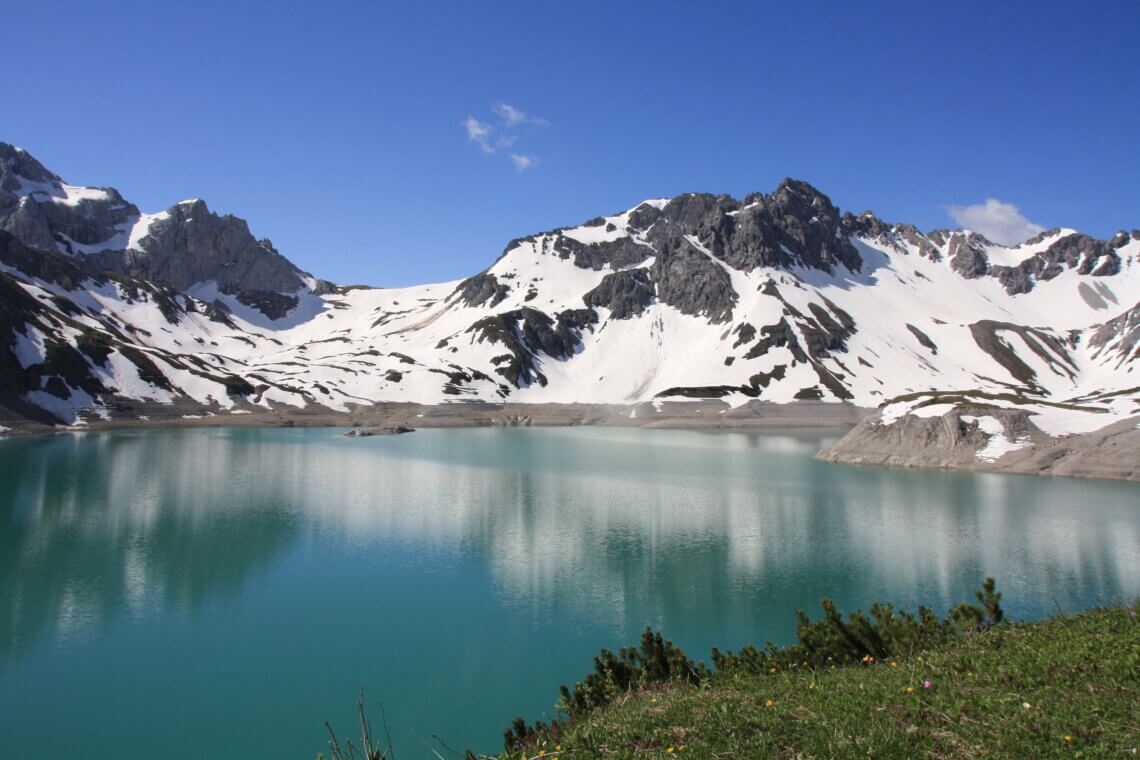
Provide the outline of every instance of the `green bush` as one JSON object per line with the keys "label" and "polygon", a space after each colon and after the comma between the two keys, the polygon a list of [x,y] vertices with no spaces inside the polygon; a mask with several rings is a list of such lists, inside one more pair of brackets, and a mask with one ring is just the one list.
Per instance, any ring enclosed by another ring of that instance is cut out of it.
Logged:
{"label": "green bush", "polygon": [[[822,599],[823,618],[812,621],[802,610],[797,613],[796,643],[780,648],[769,642],[763,650],[749,644],[735,653],[712,647],[711,658],[717,674],[761,675],[789,668],[818,668],[874,662],[936,647],[963,635],[981,633],[1002,622],[1001,596],[992,577],[988,577],[975,595],[981,607],[964,602],[955,606],[945,618],[939,618],[930,608],[919,606],[917,614],[895,610],[893,604],[872,603],[869,612],[855,611],[844,617],[831,599]],[[558,710],[572,720],[616,701],[621,695],[668,683],[699,685],[714,673],[701,662],[695,663],[678,647],[647,627],[638,646],[620,649],[617,655],[605,648],[594,659],[593,671],[571,689],[561,685]],[[519,716],[504,733],[504,748],[508,753],[531,745],[537,736],[550,737],[560,734],[560,721],[528,723]]]}

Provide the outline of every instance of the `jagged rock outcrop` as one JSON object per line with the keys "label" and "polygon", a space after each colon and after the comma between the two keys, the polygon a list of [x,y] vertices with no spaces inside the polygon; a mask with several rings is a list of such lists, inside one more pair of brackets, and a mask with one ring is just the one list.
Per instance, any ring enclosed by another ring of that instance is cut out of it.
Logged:
{"label": "jagged rock outcrop", "polygon": [[654,288],[647,269],[633,269],[607,273],[598,285],[583,296],[583,302],[590,307],[599,307],[608,309],[613,319],[628,319],[641,314],[652,302],[654,297]]}
{"label": "jagged rock outcrop", "polygon": [[[821,459],[859,464],[880,464],[933,467],[972,466],[979,464],[978,454],[988,446],[996,434],[1012,442],[1046,438],[1032,423],[1029,412],[962,405],[935,416],[904,415],[894,420],[884,421],[882,414],[869,415],[831,447],[820,454]],[[986,432],[978,421],[982,417],[994,420],[1001,433]]]}
{"label": "jagged rock outcrop", "polygon": [[[201,199],[180,203],[157,215],[144,215],[112,188],[85,188],[69,185],[21,149],[0,142],[0,230],[7,231],[27,245],[42,250],[56,251],[74,257],[78,266],[92,276],[110,271],[184,290],[201,283],[214,282],[220,292],[241,297],[242,302],[265,305],[269,318],[280,318],[283,299],[266,297],[267,292],[289,297],[307,286],[310,278],[279,253],[268,239],[255,239],[244,220],[234,216],[213,214]],[[312,281],[315,293],[331,292],[331,283]]]}
{"label": "jagged rock outcrop", "polygon": [[124,253],[123,267],[126,273],[136,278],[160,280],[182,290],[205,280],[216,281],[221,292],[234,294],[249,290],[292,292],[303,287],[302,273],[276,250],[268,239],[255,239],[245,221],[232,215],[220,216],[211,212],[204,201],[196,200],[169,208],[166,217],[151,224],[147,234],[140,242],[141,250]]}
{"label": "jagged rock outcrop", "polygon": [[1072,234],[1061,237],[1044,250],[1024,260],[1016,266],[990,266],[988,272],[999,279],[1009,294],[1026,293],[1033,289],[1035,281],[1046,281],[1055,278],[1066,269],[1077,269],[1078,273],[1098,277],[1115,275],[1120,271],[1121,261],[1110,244],[1081,234]]}
{"label": "jagged rock outcrop", "polygon": [[620,269],[641,264],[654,253],[653,249],[628,237],[624,237],[616,240],[586,244],[566,236],[559,236],[553,246],[558,255],[563,258],[572,258],[576,266],[598,271],[608,266],[612,269]]}
{"label": "jagged rock outcrop", "polygon": [[0,142],[0,230],[9,232],[29,246],[49,250],[59,249],[68,253],[80,253],[86,250],[113,247],[120,242],[120,227],[128,224],[139,215],[138,209],[124,200],[114,188],[79,188],[68,185],[22,149]]}
{"label": "jagged rock outcrop", "polygon": [[496,373],[502,375],[517,389],[536,383],[545,386],[548,380],[541,370],[541,354],[557,360],[569,359],[581,344],[581,331],[597,321],[596,314],[590,310],[570,310],[558,314],[556,320],[538,309],[524,308],[487,317],[474,324],[466,331],[475,335],[477,341],[501,345],[509,352],[491,358]]}
{"label": "jagged rock outcrop", "polygon": [[1135,306],[1113,319],[1096,328],[1089,337],[1088,344],[1095,351],[1094,357],[1115,358],[1113,365],[1119,368],[1130,362],[1140,359],[1140,302]]}
{"label": "jagged rock outcrop", "polygon": [[990,244],[985,238],[975,233],[950,233],[948,237],[948,256],[951,268],[966,279],[984,276],[988,270],[988,258],[985,252],[985,246]]}
{"label": "jagged rock outcrop", "polygon": [[1098,430],[1058,438],[1045,434],[1033,422],[1033,415],[1027,411],[963,405],[936,416],[904,415],[885,424],[879,412],[866,417],[836,443],[816,456],[824,461],[858,464],[986,470],[1037,475],[1107,478],[1140,482],[1140,430],[1133,419],[1113,422]]}
{"label": "jagged rock outcrop", "polygon": [[485,304],[494,307],[505,299],[511,290],[510,286],[504,283],[500,283],[494,275],[482,273],[465,280],[456,288],[456,292],[462,302],[471,307],[477,307]]}
{"label": "jagged rock outcrop", "polygon": [[662,247],[651,269],[657,300],[674,307],[684,314],[704,316],[713,324],[727,322],[731,317],[733,308],[739,297],[732,287],[731,278],[722,266],[710,259],[708,255],[700,251],[685,237],[669,239]]}
{"label": "jagged rock outcrop", "polygon": [[827,197],[806,182],[786,178],[772,195],[754,195],[747,197],[741,207],[731,210],[721,205],[701,223],[698,235],[705,246],[736,269],[747,271],[760,267],[792,266],[796,265],[828,271],[840,264],[857,271],[861,264],[860,256],[847,237],[841,234],[843,223],[840,213]]}

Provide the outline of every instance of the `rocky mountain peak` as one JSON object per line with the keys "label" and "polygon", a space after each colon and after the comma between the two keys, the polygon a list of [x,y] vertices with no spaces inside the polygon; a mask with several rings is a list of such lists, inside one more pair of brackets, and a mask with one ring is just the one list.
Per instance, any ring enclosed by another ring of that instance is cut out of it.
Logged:
{"label": "rocky mountain peak", "polygon": [[[184,200],[157,214],[143,214],[112,188],[88,188],[69,185],[24,150],[0,142],[0,230],[7,231],[30,247],[76,257],[77,265],[94,276],[109,271],[183,290],[212,281],[220,292],[232,295],[275,318],[283,314],[282,303],[297,303],[292,295],[306,287],[309,277],[279,253],[268,239],[256,239],[243,218],[213,213],[202,199]],[[327,284],[317,283],[317,290],[327,291]]]}
{"label": "rocky mountain peak", "polygon": [[5,142],[0,142],[0,190],[10,192],[17,192],[22,185],[17,178],[21,177],[32,182],[49,183],[58,183],[62,181],[59,177],[48,170],[28,152],[21,148]]}

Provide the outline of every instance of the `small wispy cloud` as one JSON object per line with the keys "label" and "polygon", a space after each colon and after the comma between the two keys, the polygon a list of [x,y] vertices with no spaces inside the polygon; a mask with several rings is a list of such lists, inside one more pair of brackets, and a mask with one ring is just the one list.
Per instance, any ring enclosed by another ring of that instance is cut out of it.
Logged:
{"label": "small wispy cloud", "polygon": [[489,154],[495,152],[495,147],[491,145],[490,139],[493,129],[490,125],[482,122],[469,114],[463,123],[469,140],[477,144],[484,152]]}
{"label": "small wispy cloud", "polygon": [[[523,125],[550,126],[550,122],[543,118],[534,116],[515,106],[505,103],[499,103],[492,108],[502,122],[497,126],[469,114],[461,123],[469,141],[477,145],[482,152],[489,155],[514,147],[519,141],[518,129]],[[538,165],[538,157],[532,154],[513,152],[508,155],[517,172],[522,172],[530,169]]]}
{"label": "small wispy cloud", "polygon": [[495,106],[495,110],[499,115],[505,126],[509,128],[522,124],[533,124],[539,126],[550,126],[550,122],[544,118],[533,116],[520,109],[505,103],[501,103]]}
{"label": "small wispy cloud", "polygon": [[1016,245],[1046,230],[1043,226],[1029,221],[1015,204],[1006,203],[994,198],[987,198],[984,203],[961,206],[953,205],[947,206],[947,212],[958,225],[981,234],[993,242],[1009,246]]}

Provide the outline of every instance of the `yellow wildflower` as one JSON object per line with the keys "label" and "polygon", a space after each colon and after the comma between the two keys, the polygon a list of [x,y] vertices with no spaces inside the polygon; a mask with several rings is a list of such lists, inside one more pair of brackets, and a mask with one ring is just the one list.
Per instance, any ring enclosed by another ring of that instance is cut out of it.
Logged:
{"label": "yellow wildflower", "polygon": [[905,692],[906,693],[908,694],[913,693],[914,690],[913,687],[906,687]]}
{"label": "yellow wildflower", "polygon": [[671,746],[666,749],[666,753],[667,753],[671,754],[675,752],[674,747]]}
{"label": "yellow wildflower", "polygon": [[774,706],[774,701],[770,699],[766,700],[765,705],[766,708],[770,708]]}
{"label": "yellow wildflower", "polygon": [[890,667],[897,667],[897,662],[893,661],[890,662]]}
{"label": "yellow wildflower", "polygon": [[658,700],[655,698],[651,698],[651,704],[656,704]]}
{"label": "yellow wildflower", "polygon": [[1066,742],[1071,742],[1072,740],[1072,736],[1070,735],[1065,735],[1062,739]]}
{"label": "yellow wildflower", "polygon": [[775,667],[771,667],[769,672],[772,674],[776,673],[776,669]]}

